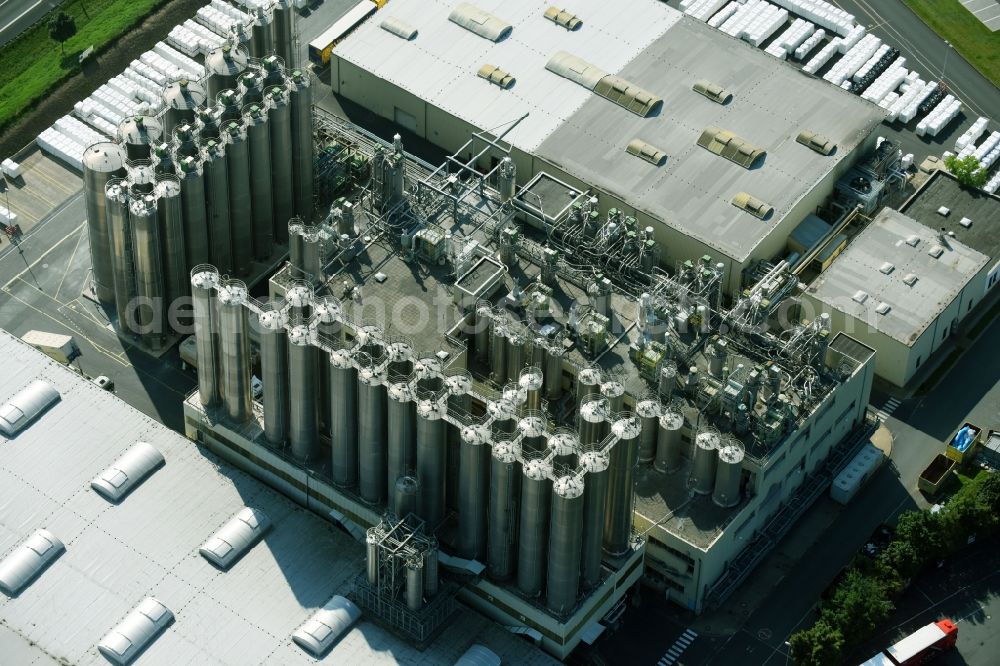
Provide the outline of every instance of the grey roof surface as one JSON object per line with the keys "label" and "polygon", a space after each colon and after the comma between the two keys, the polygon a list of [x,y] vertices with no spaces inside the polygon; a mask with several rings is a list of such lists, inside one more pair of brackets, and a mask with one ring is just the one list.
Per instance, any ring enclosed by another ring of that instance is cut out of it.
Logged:
{"label": "grey roof surface", "polygon": [[[337,56],[482,129],[499,133],[525,113],[530,114],[504,138],[514,146],[542,157],[580,179],[601,188],[742,262],[786,213],[861,142],[884,117],[883,110],[824,81],[807,77],[789,65],[654,0],[632,0],[626,10],[606,0],[579,0],[568,8],[584,22],[577,31],[568,31],[543,18],[544,5],[530,0],[485,0],[476,4],[514,24],[513,34],[497,43],[478,37],[446,20],[453,3],[443,0],[394,0],[379,13],[407,21],[419,29],[419,37],[407,43],[380,29],[376,21],[364,24],[337,48]],[[544,68],[557,51],[565,51],[664,98],[662,112],[643,118]],[[763,163],[750,171],[695,145],[699,134],[710,124],[728,130],[769,152]],[[761,221],[731,205],[730,199],[743,190],[776,208],[770,220]],[[624,148],[636,137],[666,152],[667,163],[660,167],[629,157]],[[795,138],[804,129],[824,134],[838,144],[835,154],[826,158],[795,142]],[[487,61],[517,78],[517,83],[507,92],[475,76],[478,68]],[[707,79],[728,89],[735,97],[728,105],[717,104],[690,89],[698,79]]]}
{"label": "grey roof surface", "polygon": [[[861,321],[909,346],[913,344],[923,332],[952,301],[961,290],[990,260],[987,256],[953,239],[946,244],[941,244],[934,230],[890,208],[884,208],[876,217],[808,288],[808,293],[824,303]],[[859,290],[869,295],[862,304],[853,299]],[[936,259],[928,253],[937,245],[943,249],[941,256]],[[878,314],[876,308],[884,302],[892,308],[885,314]],[[910,274],[917,276],[917,282],[910,287],[904,280]],[[880,270],[887,261],[894,267],[887,275]],[[919,239],[915,247],[906,241],[912,237]]]}
{"label": "grey roof surface", "polygon": [[[15,439],[0,438],[0,558],[42,526],[66,542],[66,551],[15,598],[0,594],[0,654],[4,663],[107,664],[96,644],[144,598],[153,595],[173,611],[177,619],[142,653],[141,664],[309,664],[317,662],[291,642],[291,634],[335,593],[345,594],[363,566],[365,548],[326,522],[238,470],[221,464],[189,441],[1,330],[0,355],[6,360],[0,378],[0,399],[10,395],[33,378],[47,379],[61,394],[63,399]],[[477,614],[462,607],[443,635],[422,653],[363,619],[322,659],[321,663],[452,664],[472,643],[485,643],[508,663],[551,664],[553,659]],[[275,527],[228,572],[219,571],[197,554],[199,545],[247,503],[264,510]],[[163,453],[167,463],[117,505],[110,504],[91,489],[88,482],[138,440],[149,442]]]}
{"label": "grey roof surface", "polygon": [[[964,188],[949,174],[939,170],[901,207],[901,212],[935,230],[944,227],[946,231],[952,231],[960,242],[987,255],[995,260],[1000,259],[1000,197],[988,194],[980,190]],[[942,205],[952,210],[947,217],[941,216],[937,211]],[[959,223],[964,216],[973,221],[970,227],[965,227]]]}

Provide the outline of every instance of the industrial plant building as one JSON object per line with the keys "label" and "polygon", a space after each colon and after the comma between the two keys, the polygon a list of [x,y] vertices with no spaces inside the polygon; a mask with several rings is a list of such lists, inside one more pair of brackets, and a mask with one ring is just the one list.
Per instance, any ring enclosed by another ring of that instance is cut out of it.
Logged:
{"label": "industrial plant building", "polygon": [[[991,287],[991,273],[995,275],[995,259],[965,244],[957,232],[949,232],[944,220],[960,214],[953,212],[933,214],[942,222],[937,230],[890,208],[883,208],[819,277],[804,291],[804,297],[812,306],[814,314],[828,313],[834,330],[844,331],[877,351],[877,375],[896,386],[905,386],[909,381],[984,298]],[[991,219],[968,219],[968,228],[955,219],[950,223],[969,232],[977,226],[976,235],[993,236]]]}
{"label": "industrial plant building", "polygon": [[[336,643],[318,656],[305,652],[294,638],[303,628],[328,646],[322,623],[309,624],[333,596],[349,594],[366,548],[330,523],[212,455],[9,334],[0,331],[0,353],[6,361],[0,379],[0,412],[9,417],[7,407],[25,388],[40,385],[55,398],[14,436],[0,435],[0,476],[4,499],[0,508],[0,651],[6,664],[92,664],[125,663],[141,651],[137,664],[252,663],[309,664],[377,663],[452,664],[476,643],[509,663],[544,665],[556,662],[536,647],[468,609],[453,615],[449,626],[433,644],[420,651],[364,618],[338,631]],[[257,541],[246,542],[220,532],[250,507],[265,529]],[[226,553],[214,536],[228,539],[235,546],[220,568],[204,552]]]}
{"label": "industrial plant building", "polygon": [[[521,184],[542,170],[577,189],[599,194],[603,213],[613,207],[653,228],[666,266],[707,254],[726,265],[726,293],[739,293],[747,266],[783,253],[789,232],[831,195],[838,180],[875,141],[871,133],[886,115],[881,108],[726,35],[655,0],[630,3],[627,13],[612,3],[584,0],[560,14],[528,1],[467,3],[405,0],[390,3],[335,49],[331,61],[332,90],[451,152],[460,149],[472,131],[482,131],[508,142]],[[798,138],[803,131],[817,135],[816,146]],[[564,201],[545,201],[545,212],[561,208]]]}

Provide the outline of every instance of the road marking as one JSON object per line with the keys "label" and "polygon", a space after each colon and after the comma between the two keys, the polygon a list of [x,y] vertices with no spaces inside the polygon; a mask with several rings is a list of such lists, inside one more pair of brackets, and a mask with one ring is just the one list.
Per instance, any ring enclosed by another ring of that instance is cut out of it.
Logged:
{"label": "road marking", "polygon": [[0,33],[5,31],[34,9],[44,1],[42,0],[38,0],[30,6],[20,14],[9,22],[2,28],[0,28]]}
{"label": "road marking", "polygon": [[697,636],[697,632],[688,627],[675,641],[667,650],[657,663],[657,666],[670,666],[676,662]]}
{"label": "road marking", "polygon": [[83,237],[82,232],[78,236],[76,244],[67,265],[56,291],[54,295],[58,298],[64,282],[69,271],[71,270],[74,259]]}
{"label": "road marking", "polygon": [[34,261],[4,285],[4,288],[8,287],[17,280],[21,278],[24,274],[29,272],[31,268],[35,267],[39,263],[53,250],[64,241],[69,238],[86,224],[85,222],[81,222],[78,226],[54,243],[47,249]]}

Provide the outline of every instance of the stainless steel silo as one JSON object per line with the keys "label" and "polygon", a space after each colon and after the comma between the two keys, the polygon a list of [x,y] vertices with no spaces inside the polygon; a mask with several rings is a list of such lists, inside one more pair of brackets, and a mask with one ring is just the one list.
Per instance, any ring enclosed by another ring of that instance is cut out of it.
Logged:
{"label": "stainless steel silo", "polygon": [[437,592],[439,587],[439,551],[437,541],[432,535],[429,540],[432,545],[423,551],[424,573],[424,590],[425,596],[429,598],[434,596]]}
{"label": "stainless steel silo", "polygon": [[91,261],[95,294],[101,303],[110,304],[115,301],[115,292],[111,253],[111,244],[108,226],[106,188],[109,180],[124,177],[126,173],[124,164],[125,156],[124,150],[117,144],[108,142],[94,144],[86,149],[82,157],[84,187],[83,191],[87,215]]}
{"label": "stainless steel silo", "polygon": [[164,288],[167,323],[170,327],[178,328],[179,324],[178,316],[182,308],[186,311],[190,309],[186,302],[189,295],[189,274],[187,265],[183,223],[183,214],[180,184],[176,176],[165,173],[157,175],[156,192],[158,199],[158,223],[160,239],[162,246]]}
{"label": "stainless steel silo", "polygon": [[229,183],[224,142],[209,138],[204,144],[203,152],[205,176],[205,196],[209,235],[211,263],[217,266],[221,273],[228,274],[233,273],[233,258],[231,240],[231,223],[229,197]]}
{"label": "stainless steel silo", "polygon": [[133,330],[151,350],[160,350],[164,344],[166,328],[166,313],[163,253],[157,210],[158,201],[154,192],[129,199],[129,217],[136,290],[136,299],[131,309],[135,326]]}
{"label": "stainless steel silo", "polygon": [[423,569],[423,562],[422,558],[414,558],[406,562],[406,598],[407,608],[411,611],[415,612],[420,611],[423,605],[424,582]]}
{"label": "stainless steel silo", "polygon": [[172,134],[172,145],[178,159],[179,160],[185,157],[193,157],[200,158],[200,149],[198,141],[198,129],[196,124],[185,122],[181,122],[174,130]]}
{"label": "stainless steel silo", "polygon": [[274,86],[267,89],[265,97],[268,101],[268,109],[271,155],[271,186],[273,205],[273,229],[275,242],[283,246],[288,243],[287,228],[288,221],[294,216],[294,197],[292,175],[292,141],[290,108],[288,102],[288,92],[284,87]]}
{"label": "stainless steel silo", "polygon": [[242,74],[239,78],[239,89],[244,106],[244,110],[250,106],[255,104],[260,106],[263,100],[264,88],[264,78],[262,73],[259,68],[255,66]]}
{"label": "stainless steel silo", "polygon": [[523,450],[526,455],[530,453],[542,454],[546,451],[547,447],[546,441],[547,437],[547,424],[545,418],[539,413],[530,413],[518,420],[518,429],[522,437],[521,444]]}
{"label": "stainless steel silo", "polygon": [[638,457],[639,463],[651,463],[655,460],[661,412],[660,402],[654,397],[647,396],[636,402],[636,414],[640,418],[641,430]]}
{"label": "stainless steel silo", "polygon": [[417,477],[420,484],[420,492],[418,500],[418,515],[427,522],[429,531],[434,532],[444,518],[445,502],[446,423],[443,419],[444,408],[441,403],[430,400],[420,400],[417,404],[417,428],[416,445]]}
{"label": "stainless steel silo", "polygon": [[655,461],[654,466],[659,472],[672,472],[680,468],[682,455],[682,437],[681,433],[685,419],[680,412],[671,408],[665,410],[659,420],[659,428]]}
{"label": "stainless steel silo", "polygon": [[580,454],[580,468],[585,471],[584,484],[584,502],[582,524],[581,570],[581,582],[584,588],[589,590],[597,586],[601,580],[601,570],[604,521],[609,484],[609,457],[604,451],[593,450]]}
{"label": "stainless steel silo", "polygon": [[155,172],[150,161],[146,160],[137,160],[126,165],[130,196],[137,197],[143,194],[152,193],[155,189]]}
{"label": "stainless steel silo", "polygon": [[444,378],[444,385],[447,392],[449,409],[467,415],[471,414],[473,380],[470,371],[463,369],[452,368]]}
{"label": "stainless steel silo", "polygon": [[251,29],[251,38],[249,44],[250,57],[260,59],[274,52],[274,35],[273,30],[271,8],[269,7],[265,9],[259,8],[254,10],[255,19]]}
{"label": "stainless steel silo", "polygon": [[575,470],[580,449],[580,440],[576,432],[568,428],[561,427],[548,437],[546,445],[548,450],[551,454],[551,460],[556,476],[563,476]]}
{"label": "stainless steel silo", "polygon": [[476,307],[473,350],[475,359],[481,363],[486,363],[489,356],[489,343],[491,322],[492,308],[488,301],[479,301]]}
{"label": "stainless steel silo", "polygon": [[225,127],[226,123],[230,121],[242,121],[242,109],[244,102],[238,89],[226,89],[219,92],[216,99],[217,103],[217,110],[219,117],[219,122]]}
{"label": "stainless steel silo", "polygon": [[290,265],[293,270],[292,275],[297,278],[303,279],[303,257],[304,253],[302,233],[303,227],[302,221],[298,217],[294,217],[289,220],[287,227],[288,233],[288,260]]}
{"label": "stainless steel silo", "polygon": [[414,363],[414,377],[416,381],[416,387],[420,390],[428,393],[437,395],[442,389],[444,385],[444,379],[440,361],[433,355],[419,357]]}
{"label": "stainless steel silo", "polygon": [[544,371],[544,386],[546,399],[550,401],[554,401],[558,400],[562,397],[563,389],[562,381],[564,352],[560,344],[553,343],[546,349]]}
{"label": "stainless steel silo", "polygon": [[487,544],[487,514],[491,448],[492,437],[488,427],[481,425],[472,425],[462,428],[460,435],[460,450],[458,500],[458,525],[457,550],[460,556],[468,559],[485,560]]}
{"label": "stainless steel silo", "polygon": [[303,226],[301,233],[302,270],[304,274],[303,278],[308,279],[317,284],[323,282],[324,278],[321,268],[321,239],[318,227],[310,226]]}
{"label": "stainless steel silo", "polygon": [[164,136],[162,125],[154,116],[135,115],[124,118],[117,128],[117,135],[119,143],[123,146],[129,160],[144,160],[151,158],[151,149],[153,145],[160,142]]}
{"label": "stainless steel silo", "polygon": [[196,119],[197,136],[203,146],[210,139],[219,139],[221,135],[221,121],[218,107],[212,106],[198,109],[195,113]]}
{"label": "stainless steel silo", "polygon": [[131,331],[130,322],[130,306],[136,294],[133,263],[132,244],[129,216],[129,197],[127,180],[110,180],[106,187],[106,202],[107,220],[110,243],[110,258],[115,298],[114,298],[119,330],[124,333]]}
{"label": "stainless steel silo", "polygon": [[204,62],[206,77],[206,90],[208,99],[215,100],[220,91],[236,87],[239,75],[246,70],[248,62],[248,53],[244,47],[235,47],[227,41],[220,46],[208,52]]}
{"label": "stainless steel silo", "polygon": [[542,592],[545,583],[547,558],[552,484],[550,467],[544,460],[534,459],[523,462],[518,542],[517,583],[521,593],[529,597],[538,597]]}
{"label": "stainless steel silo", "polygon": [[542,390],[544,381],[543,372],[540,367],[529,366],[520,370],[518,381],[520,388],[525,391],[526,399],[525,404],[525,408],[529,410],[541,410]]}
{"label": "stainless steel silo", "polygon": [[273,6],[273,50],[288,66],[292,66],[297,60],[294,51],[295,46],[294,37],[294,10],[292,0],[276,0]]}
{"label": "stainless steel silo", "polygon": [[358,475],[357,388],[357,372],[354,367],[351,353],[344,349],[337,349],[330,353],[330,369],[331,429],[330,433],[332,453],[331,470],[332,478],[335,484],[342,487],[352,487],[357,483]]}
{"label": "stainless steel silo", "polygon": [[722,441],[718,432],[711,429],[703,429],[696,434],[693,451],[693,463],[690,475],[691,486],[696,494],[705,495],[712,493],[714,487],[718,457],[718,450]]}
{"label": "stainless steel silo", "polygon": [[519,446],[513,441],[498,441],[493,444],[490,461],[489,510],[487,545],[487,572],[490,578],[496,581],[503,581],[509,579],[515,571],[521,476],[521,466],[518,460]]}
{"label": "stainless steel silo", "polygon": [[553,482],[552,491],[547,560],[546,603],[549,610],[560,616],[565,616],[575,608],[580,586],[584,505],[584,482],[576,476],[564,476]]}
{"label": "stainless steel silo", "polygon": [[[342,311],[340,300],[332,296],[324,296],[313,302],[313,316],[310,325],[314,330],[314,338],[321,347],[331,347],[336,346],[341,336]],[[320,425],[323,432],[329,432],[331,425],[330,377],[328,372],[319,372],[319,385]]]}
{"label": "stainless steel silo", "polygon": [[517,412],[517,408],[510,400],[503,398],[496,400],[491,400],[487,405],[487,412],[492,419],[492,424],[494,435],[499,438],[505,437],[518,433]]}
{"label": "stainless steel silo", "polygon": [[397,381],[387,386],[387,480],[390,484],[402,476],[416,470],[416,401],[411,387],[407,381]]}
{"label": "stainless steel silo", "polygon": [[291,451],[294,458],[301,462],[313,461],[318,457],[319,449],[317,406],[317,385],[316,376],[318,361],[316,348],[311,345],[310,329],[300,320],[292,318],[293,325],[288,334],[288,359],[290,415],[289,420],[289,439]]}
{"label": "stainless steel silo", "polygon": [[622,411],[624,404],[625,386],[615,378],[602,382],[600,389],[601,395],[608,399],[609,414],[616,414]]}
{"label": "stainless steel silo", "polygon": [[725,508],[736,506],[741,500],[742,465],[745,454],[743,446],[739,441],[732,439],[725,442],[718,452],[718,461],[712,498],[714,503]]}
{"label": "stainless steel silo", "polygon": [[254,257],[258,260],[266,260],[271,254],[274,243],[274,235],[272,219],[273,211],[270,135],[267,110],[262,104],[250,104],[244,108],[249,148],[249,163],[251,186],[251,223]]}
{"label": "stainless steel silo", "polygon": [[200,84],[184,79],[169,83],[164,89],[163,94],[165,109],[163,124],[163,131],[166,136],[170,136],[176,126],[182,122],[189,122],[195,119],[195,110],[205,104],[206,98],[205,90]]}
{"label": "stainless steel silo", "polygon": [[385,501],[387,488],[387,452],[385,371],[380,367],[369,365],[358,370],[357,412],[359,449],[359,493],[364,501],[374,504]]}
{"label": "stainless steel silo", "polygon": [[264,310],[259,314],[261,379],[263,386],[263,403],[264,433],[268,442],[275,446],[282,446],[287,439],[289,419],[287,336],[285,327],[289,321],[280,301],[273,301],[266,304]]}
{"label": "stainless steel silo", "polygon": [[607,399],[593,392],[582,399],[578,411],[578,426],[581,444],[586,450],[602,441],[607,434],[609,417],[608,403]]}
{"label": "stainless steel silo", "polygon": [[250,274],[253,258],[252,237],[251,184],[249,166],[249,147],[245,128],[242,122],[230,121],[224,127],[227,145],[225,150],[228,176],[229,202],[231,226],[231,249],[234,268],[237,275],[246,276]]}
{"label": "stainless steel silo", "polygon": [[670,400],[676,387],[678,374],[676,365],[672,362],[668,362],[661,368],[659,376],[659,392],[661,400]]}
{"label": "stainless steel silo", "polygon": [[208,263],[210,259],[206,204],[205,199],[205,177],[200,159],[186,156],[179,161],[179,177],[181,185],[181,201],[186,262],[189,270],[197,266]]}
{"label": "stainless steel silo", "polygon": [[602,375],[599,367],[591,367],[580,368],[577,376],[576,391],[577,405],[581,404],[584,398],[590,394],[599,393],[602,380]]}
{"label": "stainless steel silo", "polygon": [[171,147],[170,137],[164,136],[162,142],[153,145],[151,151],[151,161],[156,175],[176,173],[176,165]]}
{"label": "stainless steel silo", "polygon": [[191,279],[193,303],[193,321],[198,365],[197,369],[200,401],[205,408],[214,408],[221,403],[218,362],[219,357],[218,346],[219,325],[216,307],[216,291],[220,282],[218,271],[212,266],[203,263],[192,270]]}
{"label": "stainless steel silo", "polygon": [[603,548],[609,555],[619,556],[628,552],[630,545],[634,504],[634,469],[637,461],[639,436],[642,432],[638,417],[631,414],[620,414],[618,419],[611,426],[612,434],[616,440],[611,450],[609,458],[609,487],[606,504]]}
{"label": "stainless steel silo", "polygon": [[393,500],[389,508],[398,518],[404,518],[408,515],[417,511],[417,499],[419,491],[419,485],[415,477],[411,476],[400,476],[395,481],[392,487],[394,488]]}
{"label": "stainless steel silo", "polygon": [[312,96],[310,85],[310,77],[308,71],[296,69],[291,72],[289,87],[292,142],[293,181],[294,193],[294,213],[308,223],[312,221],[313,213],[313,160]]}
{"label": "stainless steel silo", "polygon": [[510,381],[517,381],[520,375],[520,371],[524,368],[526,361],[525,348],[530,339],[521,326],[512,326],[508,327],[508,333],[506,343],[506,351],[507,355],[506,364],[506,378]]}
{"label": "stainless steel silo", "polygon": [[379,551],[378,537],[376,533],[376,528],[369,528],[366,537],[366,577],[369,584],[375,585],[378,581],[379,563],[378,559]]}
{"label": "stainless steel silo", "polygon": [[291,317],[298,316],[308,320],[312,315],[312,307],[314,300],[314,291],[311,286],[300,281],[295,281],[292,286],[287,289],[285,295],[285,299],[290,309],[289,313]]}
{"label": "stainless steel silo", "polygon": [[252,390],[250,384],[250,363],[249,334],[247,320],[247,308],[248,292],[245,284],[237,280],[227,280],[218,291],[218,300],[220,331],[220,340],[219,344],[223,399],[229,418],[239,423],[249,420],[252,415]]}
{"label": "stainless steel silo", "polygon": [[499,318],[494,318],[491,322],[490,363],[491,376],[494,382],[499,385],[503,385],[507,380],[507,372],[506,368],[507,358],[507,353],[506,349],[507,343],[507,328],[503,319]]}

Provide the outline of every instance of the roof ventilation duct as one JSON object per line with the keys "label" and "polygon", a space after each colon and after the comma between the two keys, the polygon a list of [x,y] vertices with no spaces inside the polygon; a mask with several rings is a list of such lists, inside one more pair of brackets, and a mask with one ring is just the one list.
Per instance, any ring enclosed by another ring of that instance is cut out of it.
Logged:
{"label": "roof ventilation duct", "polygon": [[380,27],[388,32],[408,41],[415,39],[419,31],[409,24],[395,17],[388,17],[381,22]]}
{"label": "roof ventilation duct", "polygon": [[582,25],[582,21],[575,15],[569,12],[564,9],[560,9],[554,6],[550,6],[544,13],[544,17],[558,25],[565,28],[570,31],[574,31]]}
{"label": "roof ventilation duct", "polygon": [[660,166],[665,163],[667,156],[665,152],[646,142],[639,139],[634,139],[627,144],[626,152],[630,154],[638,157],[656,166]]}
{"label": "roof ventilation duct", "polygon": [[468,3],[461,3],[455,7],[449,15],[449,20],[466,29],[480,36],[493,42],[497,42],[509,37],[514,27],[509,23]]}
{"label": "roof ventilation duct", "polygon": [[491,64],[485,64],[477,71],[477,76],[486,80],[506,90],[510,88],[515,82],[515,78],[505,71]]}
{"label": "roof ventilation duct", "polygon": [[590,64],[578,57],[565,51],[557,51],[546,64],[546,69],[593,91],[602,78],[607,77],[608,73]]}
{"label": "roof ventilation duct", "polygon": [[698,93],[717,103],[724,105],[730,102],[733,96],[730,92],[718,85],[705,80],[699,80],[693,85],[692,89]]}
{"label": "roof ventilation duct", "polygon": [[754,163],[766,156],[766,151],[753,145],[732,133],[713,126],[705,129],[697,141],[698,145],[745,168],[751,168]]}
{"label": "roof ventilation duct", "polygon": [[761,200],[745,192],[738,192],[730,202],[735,206],[752,214],[756,217],[763,220],[769,216],[773,211],[773,207]]}
{"label": "roof ventilation duct", "polygon": [[835,150],[836,144],[828,138],[822,135],[807,130],[803,130],[797,136],[796,141],[801,144],[820,154],[828,156]]}
{"label": "roof ventilation duct", "polygon": [[645,117],[662,110],[662,99],[622,78],[608,73],[565,51],[557,51],[546,64],[546,69],[578,84],[638,115]]}

